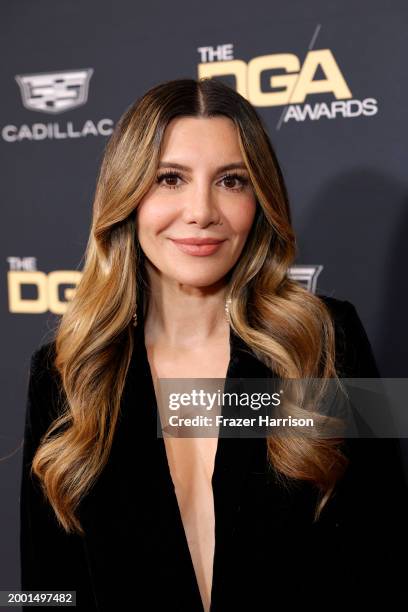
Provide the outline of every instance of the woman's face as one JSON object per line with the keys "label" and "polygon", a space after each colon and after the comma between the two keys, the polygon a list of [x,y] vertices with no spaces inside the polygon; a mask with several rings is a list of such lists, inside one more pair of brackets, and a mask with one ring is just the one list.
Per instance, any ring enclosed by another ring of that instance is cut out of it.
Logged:
{"label": "woman's face", "polygon": [[[172,120],[167,127],[162,146],[162,153],[155,183],[139,204],[136,211],[136,228],[138,240],[146,258],[146,267],[153,266],[161,277],[186,285],[197,287],[209,286],[221,280],[239,259],[254,219],[256,208],[256,198],[239,147],[235,124],[228,117],[199,118],[180,117]],[[185,239],[215,239],[221,241],[217,246],[183,246],[174,241]]]}

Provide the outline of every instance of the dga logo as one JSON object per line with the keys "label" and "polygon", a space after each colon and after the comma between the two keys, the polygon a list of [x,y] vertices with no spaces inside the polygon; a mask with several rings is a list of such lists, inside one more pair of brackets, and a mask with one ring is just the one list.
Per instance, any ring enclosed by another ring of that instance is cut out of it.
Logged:
{"label": "dga logo", "polygon": [[[15,78],[20,88],[23,105],[28,110],[54,115],[75,109],[86,104],[88,97],[89,82],[94,71],[91,67],[86,69],[46,72],[41,73],[18,75]],[[89,136],[108,136],[112,134],[114,123],[111,118],[102,118],[97,120],[87,119],[78,125],[72,120],[65,122],[36,122],[31,124],[25,123],[20,125],[8,124],[1,127],[1,136],[4,141],[10,143],[27,141],[58,140],[81,138]]]}
{"label": "dga logo", "polygon": [[20,87],[23,103],[26,108],[31,110],[55,114],[64,112],[73,108],[83,105],[87,102],[89,81],[93,73],[93,68],[88,69],[20,75],[15,76],[16,80]]}
{"label": "dga logo", "polygon": [[[209,47],[199,47],[201,61],[198,65],[198,79],[228,76],[235,77],[237,91],[253,105],[259,107],[271,107],[284,106],[281,121],[293,120],[301,122],[307,119],[318,120],[322,118],[333,119],[339,116],[346,118],[375,115],[378,109],[376,98],[355,99],[338,63],[330,49],[320,49],[308,51],[303,61],[294,53],[280,53],[263,55],[251,58],[248,62],[233,57],[233,45],[221,45],[217,48]],[[319,99],[321,95],[325,96],[326,100]]]}

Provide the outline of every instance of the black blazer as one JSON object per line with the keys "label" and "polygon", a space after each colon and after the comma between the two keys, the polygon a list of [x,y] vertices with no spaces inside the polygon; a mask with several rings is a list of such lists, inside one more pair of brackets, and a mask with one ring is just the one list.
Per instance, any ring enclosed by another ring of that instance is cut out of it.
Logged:
{"label": "black blazer", "polygon": [[[396,439],[347,439],[345,449],[352,462],[318,523],[312,522],[317,491],[306,481],[297,481],[291,490],[281,486],[266,469],[266,439],[219,439],[212,482],[215,508],[215,546],[211,612],[278,610],[280,605],[289,610],[309,605],[325,610],[348,604],[362,604],[366,610],[372,604],[408,601],[403,570],[408,541],[406,523],[408,516],[407,489]],[[199,612],[203,609],[162,438],[157,438],[155,394],[144,342],[143,320],[135,330],[135,344],[122,401],[121,415],[109,462],[79,508],[86,537],[65,534],[41,494],[37,482],[29,477],[28,469],[41,437],[58,411],[58,376],[52,365],[53,342],[41,347],[32,354],[26,415],[21,492],[21,552],[22,590],[76,590],[78,610],[109,612],[128,609]],[[345,377],[380,377],[369,342],[353,304],[323,295],[335,321],[338,371]],[[266,377],[272,374],[231,329],[230,340],[231,354],[227,378]]]}

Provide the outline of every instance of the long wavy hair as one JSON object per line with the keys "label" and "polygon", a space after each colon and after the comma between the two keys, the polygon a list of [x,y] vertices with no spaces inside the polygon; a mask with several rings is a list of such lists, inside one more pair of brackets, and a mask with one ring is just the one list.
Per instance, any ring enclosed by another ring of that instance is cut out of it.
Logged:
{"label": "long wavy hair", "polygon": [[[236,126],[239,144],[257,199],[256,215],[240,258],[229,275],[227,288],[230,299],[230,323],[233,329],[252,349],[258,358],[281,376],[293,379],[317,377],[338,379],[335,367],[335,338],[333,321],[324,301],[286,275],[297,254],[287,191],[280,166],[262,121],[251,104],[234,90],[216,79],[173,79],[153,87],[127,109],[118,122],[106,146],[96,186],[91,227],[82,275],[74,296],[60,320],[55,333],[55,365],[60,377],[64,400],[60,413],[43,437],[32,462],[32,471],[38,478],[59,522],[67,532],[85,533],[78,516],[79,504],[108,461],[120,410],[121,400],[134,343],[132,319],[144,291],[143,256],[137,238],[135,223],[135,208],[156,179],[162,141],[167,126],[174,117],[229,117]],[[340,447],[341,438],[275,436],[267,438],[267,452],[270,466],[286,482],[299,479],[313,483],[318,491],[314,520],[318,518],[349,462]]]}

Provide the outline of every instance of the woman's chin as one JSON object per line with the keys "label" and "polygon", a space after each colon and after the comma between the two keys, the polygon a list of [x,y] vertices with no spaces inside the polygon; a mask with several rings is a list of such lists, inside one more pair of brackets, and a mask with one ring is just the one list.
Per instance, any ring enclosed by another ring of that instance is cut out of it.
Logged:
{"label": "woman's chin", "polygon": [[195,287],[208,287],[220,282],[226,273],[224,272],[216,274],[212,272],[213,273],[191,274],[180,274],[179,270],[173,274],[170,272],[167,273],[167,276],[176,282],[182,285],[190,286]]}

